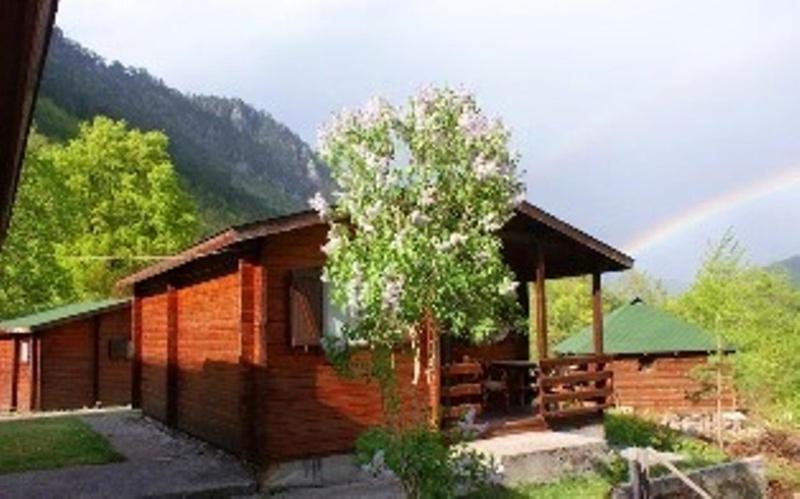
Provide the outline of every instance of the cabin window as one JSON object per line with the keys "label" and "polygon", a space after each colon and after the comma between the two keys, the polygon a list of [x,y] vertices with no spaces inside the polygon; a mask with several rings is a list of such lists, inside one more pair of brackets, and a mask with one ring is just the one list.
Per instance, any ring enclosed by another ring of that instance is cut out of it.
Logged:
{"label": "cabin window", "polygon": [[349,315],[333,302],[333,290],[331,284],[322,281],[322,268],[296,270],[292,274],[292,283],[290,292],[291,326],[292,346],[301,347],[320,346],[323,335],[329,337],[343,337],[343,326],[350,320]]}
{"label": "cabin window", "polygon": [[108,341],[108,358],[111,360],[128,360],[132,358],[133,351],[132,344],[128,339],[122,338],[113,338]]}
{"label": "cabin window", "polygon": [[30,340],[23,340],[19,342],[18,359],[19,363],[25,364],[30,362]]}
{"label": "cabin window", "polygon": [[291,275],[290,296],[290,315],[291,343],[293,347],[308,347],[320,345],[323,317],[323,293],[321,277],[321,268],[294,270]]}
{"label": "cabin window", "polygon": [[323,319],[323,331],[326,337],[343,338],[343,328],[351,319],[348,313],[335,304],[332,297],[333,291],[332,283],[322,282],[323,304],[323,309],[322,313]]}
{"label": "cabin window", "polygon": [[652,357],[642,357],[638,359],[638,371],[643,372],[648,372],[653,370],[655,359]]}

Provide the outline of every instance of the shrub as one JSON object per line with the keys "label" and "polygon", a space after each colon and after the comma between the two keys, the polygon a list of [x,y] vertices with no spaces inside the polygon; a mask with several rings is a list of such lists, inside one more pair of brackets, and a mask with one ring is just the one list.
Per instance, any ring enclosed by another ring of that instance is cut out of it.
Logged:
{"label": "shrub", "polygon": [[424,426],[420,426],[405,430],[394,430],[382,428],[370,429],[360,436],[356,445],[356,461],[373,476],[396,476],[401,482],[408,498],[421,498],[446,499],[484,488],[500,480],[501,472],[493,458],[468,447],[463,441],[450,442],[452,437]]}

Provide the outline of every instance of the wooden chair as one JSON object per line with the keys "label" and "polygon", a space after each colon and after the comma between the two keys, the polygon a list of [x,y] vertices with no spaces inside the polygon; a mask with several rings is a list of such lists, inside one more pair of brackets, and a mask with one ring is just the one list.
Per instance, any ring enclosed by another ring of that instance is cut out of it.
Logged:
{"label": "wooden chair", "polygon": [[480,363],[465,356],[460,362],[449,364],[443,367],[443,372],[442,402],[445,407],[445,419],[457,419],[472,408],[477,415],[481,414],[483,407],[478,401],[482,400],[483,393],[482,382],[484,371]]}
{"label": "wooden chair", "polygon": [[506,411],[510,410],[510,397],[508,379],[508,375],[506,371],[497,369],[486,369],[487,375],[483,382],[483,405],[488,408],[488,404],[491,397],[499,395],[504,401]]}

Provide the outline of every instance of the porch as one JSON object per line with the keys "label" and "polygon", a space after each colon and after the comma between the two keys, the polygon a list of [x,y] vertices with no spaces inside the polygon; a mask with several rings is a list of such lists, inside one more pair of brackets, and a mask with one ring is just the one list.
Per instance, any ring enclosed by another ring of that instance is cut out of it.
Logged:
{"label": "porch", "polygon": [[[606,368],[611,359],[603,352],[602,273],[629,269],[633,262],[628,256],[531,205],[523,204],[516,215],[501,231],[504,257],[519,282],[528,284],[518,292],[518,299],[530,318],[527,335],[510,333],[494,342],[483,345],[464,345],[445,334],[441,335],[439,363],[439,419],[444,425],[453,424],[469,412],[476,414],[476,423],[485,425],[484,437],[583,425],[588,421],[600,419],[605,408],[611,405],[613,390],[612,372]],[[578,276],[591,276],[591,289],[585,300],[592,313],[593,353],[589,355],[553,357],[549,353],[546,280]]]}

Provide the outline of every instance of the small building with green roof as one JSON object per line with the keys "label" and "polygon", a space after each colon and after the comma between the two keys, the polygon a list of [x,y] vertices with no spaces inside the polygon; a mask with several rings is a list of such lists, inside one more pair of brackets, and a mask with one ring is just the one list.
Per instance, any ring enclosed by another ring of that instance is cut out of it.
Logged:
{"label": "small building with green roof", "polygon": [[[612,357],[611,369],[613,373],[614,401],[617,406],[637,411],[658,412],[702,412],[716,409],[717,393],[715,370],[708,360],[720,350],[725,355],[734,353],[732,346],[721,341],[715,335],[685,321],[670,312],[648,304],[637,298],[606,315],[604,322],[603,352]],[[593,350],[591,327],[586,327],[555,346],[554,351],[560,355],[591,354]],[[726,410],[736,408],[735,395],[729,377],[725,375],[720,397]]]}
{"label": "small building with green roof", "polygon": [[123,298],[71,304],[20,317],[0,321],[0,411],[62,410],[103,405],[125,405],[130,403],[131,389],[131,305],[129,299]]}

